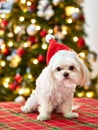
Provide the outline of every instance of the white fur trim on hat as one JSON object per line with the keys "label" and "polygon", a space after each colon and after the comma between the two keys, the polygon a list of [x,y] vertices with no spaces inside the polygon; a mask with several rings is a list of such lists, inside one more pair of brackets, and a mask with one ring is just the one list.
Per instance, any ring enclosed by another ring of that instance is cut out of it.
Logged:
{"label": "white fur trim on hat", "polygon": [[50,40],[55,38],[54,37],[54,36],[50,34],[47,34],[46,37],[46,42],[50,43],[49,42]]}

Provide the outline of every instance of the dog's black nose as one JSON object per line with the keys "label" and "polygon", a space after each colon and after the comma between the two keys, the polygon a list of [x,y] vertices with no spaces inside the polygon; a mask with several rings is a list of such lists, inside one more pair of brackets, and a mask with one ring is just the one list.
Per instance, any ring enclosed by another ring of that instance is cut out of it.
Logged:
{"label": "dog's black nose", "polygon": [[69,73],[66,72],[62,75],[66,78],[69,76]]}

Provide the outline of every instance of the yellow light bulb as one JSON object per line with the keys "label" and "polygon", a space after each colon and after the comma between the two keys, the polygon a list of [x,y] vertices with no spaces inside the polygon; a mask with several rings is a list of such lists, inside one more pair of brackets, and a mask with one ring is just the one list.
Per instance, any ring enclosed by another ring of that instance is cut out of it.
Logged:
{"label": "yellow light bulb", "polygon": [[71,18],[70,18],[66,21],[70,24],[73,22]]}
{"label": "yellow light bulb", "polygon": [[9,47],[12,47],[13,45],[13,41],[9,41],[8,44]]}
{"label": "yellow light bulb", "polygon": [[38,60],[37,59],[33,59],[33,64],[36,64],[34,65],[38,64]]}
{"label": "yellow light bulb", "polygon": [[75,7],[71,6],[67,6],[65,9],[66,14],[67,16],[71,16],[75,11]]}
{"label": "yellow light bulb", "polygon": [[48,45],[45,43],[42,44],[42,49],[45,50],[47,49]]}
{"label": "yellow light bulb", "polygon": [[54,30],[50,29],[49,28],[48,33],[52,34],[54,32],[52,31]]}
{"label": "yellow light bulb", "polygon": [[1,48],[0,46],[1,50],[3,50],[5,49],[5,44],[1,44]]}
{"label": "yellow light bulb", "polygon": [[28,42],[25,42],[24,45],[25,49],[26,48],[29,46]]}
{"label": "yellow light bulb", "polygon": [[25,95],[28,96],[30,94],[30,90],[31,89],[27,88],[25,90]]}
{"label": "yellow light bulb", "polygon": [[36,23],[36,20],[35,19],[31,19],[31,23],[34,24]]}
{"label": "yellow light bulb", "polygon": [[21,27],[20,26],[16,26],[14,30],[14,32],[17,34],[20,30],[21,32]]}
{"label": "yellow light bulb", "polygon": [[6,18],[6,14],[1,14],[1,18]]}
{"label": "yellow light bulb", "polygon": [[5,31],[4,30],[0,30],[0,36],[4,36],[3,35]]}
{"label": "yellow light bulb", "polygon": [[42,28],[38,25],[36,27],[37,32],[38,31]]}
{"label": "yellow light bulb", "polygon": [[22,22],[24,21],[24,17],[22,16],[18,19]]}
{"label": "yellow light bulb", "polygon": [[27,1],[27,6],[31,6],[32,3],[29,1]]}
{"label": "yellow light bulb", "polygon": [[28,96],[30,93],[30,89],[28,88],[22,88],[18,91],[19,95],[21,95]]}
{"label": "yellow light bulb", "polygon": [[85,93],[84,91],[80,92],[76,95],[79,97],[84,97]]}
{"label": "yellow light bulb", "polygon": [[21,88],[21,90],[20,88],[18,93],[21,95],[23,94],[25,90],[23,89],[25,88]]}
{"label": "yellow light bulb", "polygon": [[86,97],[91,98],[94,96],[94,92],[90,91],[86,93]]}
{"label": "yellow light bulb", "polygon": [[21,0],[21,4],[25,4],[26,2],[26,0]]}
{"label": "yellow light bulb", "polygon": [[8,77],[5,79],[5,82],[9,83],[11,79]]}
{"label": "yellow light bulb", "polygon": [[9,86],[10,85],[6,82],[3,83],[3,84],[5,88],[8,88]]}
{"label": "yellow light bulb", "polygon": [[80,51],[79,56],[84,59],[86,56],[87,55],[83,52],[81,52]]}
{"label": "yellow light bulb", "polygon": [[3,67],[7,64],[6,63],[5,61],[1,61],[0,65]]}
{"label": "yellow light bulb", "polygon": [[79,11],[79,8],[75,8],[74,12],[77,13],[79,13],[80,9]]}
{"label": "yellow light bulb", "polygon": [[62,32],[63,35],[66,35],[67,33],[66,29],[65,31],[64,29]]}
{"label": "yellow light bulb", "polygon": [[77,42],[78,41],[78,37],[76,36],[74,36],[73,39],[74,42]]}
{"label": "yellow light bulb", "polygon": [[32,79],[33,76],[30,74],[28,74],[28,79]]}

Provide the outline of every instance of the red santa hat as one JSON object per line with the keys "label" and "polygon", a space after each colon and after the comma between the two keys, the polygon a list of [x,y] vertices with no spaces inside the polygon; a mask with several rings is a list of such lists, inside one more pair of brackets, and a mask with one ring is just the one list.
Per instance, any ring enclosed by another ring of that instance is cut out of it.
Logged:
{"label": "red santa hat", "polygon": [[61,50],[62,50],[72,51],[72,49],[65,45],[61,43],[59,43],[55,40],[53,35],[50,34],[46,35],[46,42],[50,43],[49,44],[48,51],[47,50],[46,62],[48,66],[49,62],[53,55],[55,55],[55,53]]}

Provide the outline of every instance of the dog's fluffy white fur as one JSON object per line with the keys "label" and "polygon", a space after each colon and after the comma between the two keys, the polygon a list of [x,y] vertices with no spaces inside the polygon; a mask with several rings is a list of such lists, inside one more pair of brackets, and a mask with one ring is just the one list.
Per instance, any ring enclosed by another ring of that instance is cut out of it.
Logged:
{"label": "dog's fluffy white fur", "polygon": [[38,117],[37,115],[37,120],[44,121],[42,120],[47,120],[51,118],[51,113],[54,109],[58,112],[62,112],[64,117],[69,118],[74,118],[78,117],[78,113],[72,112],[72,101],[76,86],[79,85],[84,85],[88,82],[90,75],[89,77],[89,72],[87,68],[83,62],[74,51],[70,51],[62,50],[58,52],[51,58],[51,59],[48,66],[43,69],[42,73],[41,73],[36,81],[36,90],[34,94],[33,92],[26,102],[24,106],[20,107],[22,111],[27,113],[28,112],[38,111],[39,113]]}

